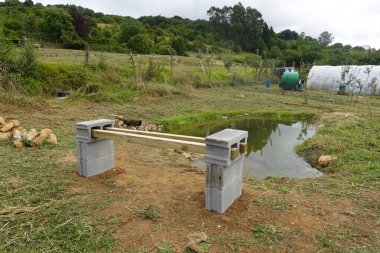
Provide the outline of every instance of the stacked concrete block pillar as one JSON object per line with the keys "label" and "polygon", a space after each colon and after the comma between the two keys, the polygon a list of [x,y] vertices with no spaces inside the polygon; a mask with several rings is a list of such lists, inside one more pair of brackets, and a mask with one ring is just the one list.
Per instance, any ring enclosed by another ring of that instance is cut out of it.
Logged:
{"label": "stacked concrete block pillar", "polygon": [[80,122],[75,125],[77,131],[76,140],[77,138],[78,156],[78,173],[80,176],[89,177],[102,173],[111,169],[115,167],[114,154],[114,140],[106,140],[98,138],[93,138],[91,132],[92,130],[97,129],[103,130],[106,127],[114,127],[115,122],[112,120],[100,119],[96,120]]}
{"label": "stacked concrete block pillar", "polygon": [[247,148],[247,144],[248,132],[239,130],[229,129],[224,130],[209,136],[205,138],[206,146],[206,160],[207,164],[205,193],[206,197],[206,209],[220,213],[224,213],[242,193],[243,156],[246,152]]}

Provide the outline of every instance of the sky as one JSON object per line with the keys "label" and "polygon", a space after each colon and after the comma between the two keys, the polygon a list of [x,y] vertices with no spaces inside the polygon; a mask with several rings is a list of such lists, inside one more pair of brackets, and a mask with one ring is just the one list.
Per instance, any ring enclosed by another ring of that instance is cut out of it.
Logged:
{"label": "sky", "polygon": [[[307,35],[317,38],[322,32],[327,31],[333,35],[334,39],[333,43],[339,42],[345,45],[349,44],[353,46],[369,46],[372,48],[380,49],[380,29],[378,28],[380,23],[380,4],[379,0],[287,0],[283,1],[277,0],[241,0],[240,2],[246,7],[250,6],[261,12],[265,21],[277,32],[287,29],[291,29],[299,33],[303,32]],[[141,16],[154,15],[159,15],[170,17],[177,15],[185,18],[196,19],[208,19],[207,11],[211,6],[222,7],[225,5],[232,6],[240,1],[226,0],[74,0],[34,0],[35,3],[39,2],[44,5],[51,4],[73,4],[78,5],[92,9],[97,12],[126,16],[131,16],[137,18]]]}

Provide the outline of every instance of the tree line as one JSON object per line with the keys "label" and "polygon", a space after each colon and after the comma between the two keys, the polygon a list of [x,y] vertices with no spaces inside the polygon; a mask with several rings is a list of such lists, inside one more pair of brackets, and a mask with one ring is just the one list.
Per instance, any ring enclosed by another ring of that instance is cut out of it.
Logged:
{"label": "tree line", "polygon": [[301,62],[313,64],[343,65],[358,64],[369,64],[376,65],[380,64],[380,50],[369,50],[359,46],[344,45],[338,42],[333,44],[333,35],[325,30],[317,39],[289,29],[276,33],[273,28],[267,24],[258,10],[251,7],[245,7],[240,3],[233,6],[211,7],[208,11],[209,20],[192,20],[176,16],[169,18],[161,16],[144,16],[137,19],[130,17],[108,15],[75,5],[64,5],[44,6],[31,0],[21,2],[17,0],[6,0],[0,3],[0,37],[4,41],[13,41],[25,36],[30,40],[43,44],[54,43],[64,48],[75,49],[83,49],[86,42],[90,43],[93,50],[99,50],[117,52],[131,52],[145,54],[185,55],[190,51],[200,53],[216,54],[249,52],[257,54],[266,59],[273,58],[288,66],[294,65],[299,66]]}

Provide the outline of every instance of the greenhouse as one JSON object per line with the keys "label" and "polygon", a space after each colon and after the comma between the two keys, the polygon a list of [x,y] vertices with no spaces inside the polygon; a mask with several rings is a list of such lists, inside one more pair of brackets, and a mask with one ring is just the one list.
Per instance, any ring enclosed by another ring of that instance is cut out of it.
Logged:
{"label": "greenhouse", "polygon": [[355,92],[359,92],[367,94],[380,94],[380,66],[370,65],[364,65],[360,66],[354,65],[350,65],[348,66],[313,66],[309,73],[308,77],[307,86],[310,89],[326,89],[330,90],[334,92],[341,91],[341,89],[349,89]]}

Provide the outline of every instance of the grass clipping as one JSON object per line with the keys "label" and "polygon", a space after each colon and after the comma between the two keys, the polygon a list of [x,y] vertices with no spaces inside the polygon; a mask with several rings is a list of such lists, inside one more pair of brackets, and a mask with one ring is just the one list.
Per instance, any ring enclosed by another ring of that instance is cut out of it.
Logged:
{"label": "grass clipping", "polygon": [[54,145],[58,143],[56,136],[51,129],[47,128],[42,129],[39,133],[36,129],[31,129],[28,131],[24,128],[23,128],[18,120],[10,120],[7,122],[4,118],[0,116],[0,141],[11,141],[15,147],[19,148],[26,147],[34,147],[43,145],[45,143],[49,143]]}

